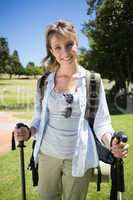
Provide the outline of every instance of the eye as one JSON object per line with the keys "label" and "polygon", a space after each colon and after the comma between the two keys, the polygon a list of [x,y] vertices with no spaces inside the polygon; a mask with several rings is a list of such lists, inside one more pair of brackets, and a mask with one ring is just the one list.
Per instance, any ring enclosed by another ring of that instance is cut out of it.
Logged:
{"label": "eye", "polygon": [[53,49],[58,50],[62,49],[61,48],[60,46],[57,46]]}
{"label": "eye", "polygon": [[73,42],[68,42],[70,43],[67,43],[66,47],[69,48],[71,48],[73,46]]}

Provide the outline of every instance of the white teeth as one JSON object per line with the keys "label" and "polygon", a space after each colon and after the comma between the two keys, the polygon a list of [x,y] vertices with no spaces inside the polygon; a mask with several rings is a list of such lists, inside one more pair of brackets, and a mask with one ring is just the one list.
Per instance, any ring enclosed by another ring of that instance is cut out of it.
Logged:
{"label": "white teeth", "polygon": [[64,59],[64,61],[68,61],[72,59],[72,57],[71,57],[67,59]]}

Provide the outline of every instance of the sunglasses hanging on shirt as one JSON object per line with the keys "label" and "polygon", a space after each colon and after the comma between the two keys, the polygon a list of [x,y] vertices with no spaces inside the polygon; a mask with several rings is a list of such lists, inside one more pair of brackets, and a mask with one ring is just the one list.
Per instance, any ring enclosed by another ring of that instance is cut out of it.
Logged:
{"label": "sunglasses hanging on shirt", "polygon": [[67,105],[66,109],[65,107],[65,111],[64,115],[63,113],[64,117],[68,118],[71,117],[72,113],[72,109],[71,105],[73,102],[73,95],[71,94],[63,94],[63,95],[65,98]]}

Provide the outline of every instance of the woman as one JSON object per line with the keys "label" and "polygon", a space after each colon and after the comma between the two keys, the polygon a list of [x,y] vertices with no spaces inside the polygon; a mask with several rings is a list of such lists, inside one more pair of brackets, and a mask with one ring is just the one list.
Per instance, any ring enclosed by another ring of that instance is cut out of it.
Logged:
{"label": "woman", "polygon": [[[46,34],[46,41],[47,55],[44,60],[48,70],[52,72],[47,78],[47,83],[45,88],[43,101],[41,98],[41,93],[37,83],[36,101],[35,104],[35,110],[30,130],[26,127],[18,128],[14,130],[17,141],[26,140],[30,139],[30,135],[36,135],[36,144],[34,152],[34,158],[36,163],[39,163],[39,200],[60,200],[63,195],[63,200],[82,200],[86,199],[91,169],[98,166],[98,157],[92,131],[84,117],[85,112],[86,100],[85,92],[86,90],[85,80],[86,76],[85,69],[78,64],[77,57],[77,52],[78,44],[76,32],[72,24],[65,21],[58,21],[48,27]],[[114,131],[112,128],[104,91],[102,82],[101,80],[99,95],[99,104],[94,123],[94,130],[98,138],[109,148],[112,135]],[[123,158],[127,156],[127,144],[120,143],[120,145],[114,140],[111,148],[114,156]]]}

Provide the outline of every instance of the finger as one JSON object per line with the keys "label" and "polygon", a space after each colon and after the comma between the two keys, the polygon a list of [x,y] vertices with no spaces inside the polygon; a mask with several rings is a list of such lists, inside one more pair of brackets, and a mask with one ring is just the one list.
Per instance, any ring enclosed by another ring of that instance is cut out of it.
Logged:
{"label": "finger", "polygon": [[112,147],[111,151],[114,152],[127,152],[128,150],[128,145],[127,145],[123,147],[119,146],[121,147],[116,146],[118,147]]}
{"label": "finger", "polygon": [[20,136],[20,132],[18,131],[14,131],[14,136],[17,137],[18,137],[19,134]]}
{"label": "finger", "polygon": [[16,133],[20,132],[20,129],[19,129],[15,127],[13,132]]}
{"label": "finger", "polygon": [[112,146],[116,144],[118,144],[118,142],[117,138],[114,138],[112,141]]}
{"label": "finger", "polygon": [[112,154],[117,158],[122,158],[127,155],[124,153],[124,154],[121,152],[116,152]]}
{"label": "finger", "polygon": [[129,146],[129,144],[125,144],[127,145],[124,145],[123,150],[128,150]]}
{"label": "finger", "polygon": [[16,131],[14,132],[15,136],[16,137],[20,137],[24,135],[19,129],[18,131]]}
{"label": "finger", "polygon": [[20,141],[24,141],[24,137],[19,136],[15,138],[17,139],[16,140],[19,142]]}
{"label": "finger", "polygon": [[123,157],[124,156],[128,154],[128,150],[127,150],[123,152],[122,153]]}
{"label": "finger", "polygon": [[20,131],[15,132],[15,134],[14,134],[17,141],[24,141],[26,137],[26,136],[23,132],[19,130]]}
{"label": "finger", "polygon": [[113,145],[111,148],[112,153],[113,151],[118,152],[116,151],[121,151],[123,148],[117,145]]}
{"label": "finger", "polygon": [[27,128],[26,127],[22,127],[20,128],[15,128],[14,132],[17,134],[22,135],[26,134],[27,132]]}
{"label": "finger", "polygon": [[123,158],[127,157],[128,153],[128,148],[124,149],[125,150],[121,149],[112,149],[112,152],[115,157],[119,158]]}
{"label": "finger", "polygon": [[124,155],[123,158],[126,158],[128,155],[128,153]]}
{"label": "finger", "polygon": [[112,145],[111,149],[119,149],[128,148],[128,144],[121,142],[120,143],[114,144]]}

